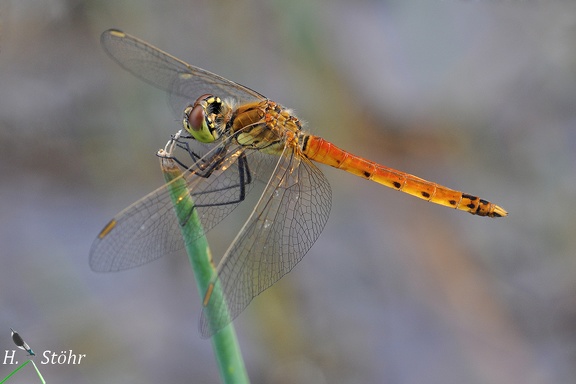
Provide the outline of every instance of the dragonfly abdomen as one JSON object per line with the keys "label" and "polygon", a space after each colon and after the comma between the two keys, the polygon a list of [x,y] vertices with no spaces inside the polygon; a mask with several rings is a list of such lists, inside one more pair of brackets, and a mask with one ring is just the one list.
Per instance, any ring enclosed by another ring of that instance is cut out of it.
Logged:
{"label": "dragonfly abdomen", "polygon": [[348,172],[355,175],[378,183],[393,189],[401,191],[424,200],[481,216],[498,217],[506,216],[507,212],[497,205],[478,197],[445,187],[436,183],[427,181],[416,176],[381,165],[350,153],[319,137],[307,134],[302,140],[302,152],[310,159]]}

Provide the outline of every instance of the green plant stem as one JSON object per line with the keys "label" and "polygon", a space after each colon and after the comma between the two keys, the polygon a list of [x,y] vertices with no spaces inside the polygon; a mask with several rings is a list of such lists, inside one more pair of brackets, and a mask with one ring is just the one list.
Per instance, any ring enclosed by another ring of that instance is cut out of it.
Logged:
{"label": "green plant stem", "polygon": [[[180,223],[187,223],[181,227],[182,234],[200,295],[204,294],[215,277],[216,272],[207,240],[203,233],[203,229],[192,199],[186,184],[186,180],[181,177],[181,170],[174,161],[168,158],[161,158],[161,167],[170,192],[175,211]],[[249,383],[243,359],[233,326],[231,323],[211,337],[213,348],[219,369],[221,380],[225,383]],[[221,296],[221,291],[216,288],[214,294]],[[223,299],[222,297],[215,297],[215,299]],[[215,285],[219,288],[219,284]]]}
{"label": "green plant stem", "polygon": [[33,365],[36,371],[38,376],[40,379],[42,383],[42,384],[46,384],[46,383],[43,377],[38,368],[34,362],[35,361],[31,360],[30,361]]}
{"label": "green plant stem", "polygon": [[30,363],[31,360],[28,360],[26,361],[18,367],[6,377],[1,381],[0,380],[0,384],[4,383],[11,377],[21,369],[29,363]]}

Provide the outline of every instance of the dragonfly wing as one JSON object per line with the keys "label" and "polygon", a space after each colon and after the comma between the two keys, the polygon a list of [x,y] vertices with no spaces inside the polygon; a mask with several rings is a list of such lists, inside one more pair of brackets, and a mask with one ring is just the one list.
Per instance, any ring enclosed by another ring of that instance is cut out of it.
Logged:
{"label": "dragonfly wing", "polygon": [[22,348],[23,347],[25,343],[22,337],[16,332],[12,330],[12,338],[14,343],[20,348]]}
{"label": "dragonfly wing", "polygon": [[[99,272],[109,272],[133,268],[184,248],[180,227],[173,209],[173,205],[167,185],[164,185],[120,212],[110,221],[95,240],[90,251],[90,265],[93,270]],[[217,168],[211,170],[210,175],[200,175],[199,164],[211,164],[216,156],[221,156],[222,146],[215,147],[181,175],[186,179],[187,188],[182,188],[182,194],[191,194],[203,226],[204,231],[209,231],[238,206],[243,201],[254,185],[254,175],[263,173],[269,167],[261,154],[250,152],[250,168],[242,147],[237,145],[229,145],[226,149],[226,154],[222,159]]]}
{"label": "dragonfly wing", "polygon": [[224,78],[218,75],[191,65],[137,38],[114,29],[110,29],[101,34],[101,44],[108,55],[122,67],[144,81],[170,93],[172,105],[178,114],[182,113],[183,107],[195,101],[200,95],[208,93],[224,98],[233,98],[239,101],[249,101],[257,99],[265,99],[264,96],[253,90]]}
{"label": "dragonfly wing", "polygon": [[297,155],[291,148],[286,148],[279,161],[255,209],[218,266],[218,280],[226,301],[214,299],[215,295],[210,296],[201,316],[200,329],[203,336],[208,337],[217,332],[242,312],[253,298],[272,285],[288,272],[301,260],[317,239],[326,224],[331,206],[331,191],[329,183],[321,171],[307,159]]}
{"label": "dragonfly wing", "polygon": [[136,202],[122,211],[109,222],[94,241],[91,248],[89,262],[92,270],[98,272],[109,272],[129,269],[152,261],[166,254],[182,249],[184,245],[176,216],[174,212],[168,189],[164,185]]}

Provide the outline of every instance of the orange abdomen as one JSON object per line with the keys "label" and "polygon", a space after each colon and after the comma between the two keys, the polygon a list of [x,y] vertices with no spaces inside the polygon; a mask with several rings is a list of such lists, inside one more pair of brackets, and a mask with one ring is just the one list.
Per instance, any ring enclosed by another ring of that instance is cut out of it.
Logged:
{"label": "orange abdomen", "polygon": [[348,172],[361,177],[434,203],[465,211],[481,216],[498,217],[506,216],[507,212],[499,206],[476,196],[460,192],[420,178],[410,174],[386,167],[352,154],[319,137],[311,135],[302,136],[302,153],[310,159]]}

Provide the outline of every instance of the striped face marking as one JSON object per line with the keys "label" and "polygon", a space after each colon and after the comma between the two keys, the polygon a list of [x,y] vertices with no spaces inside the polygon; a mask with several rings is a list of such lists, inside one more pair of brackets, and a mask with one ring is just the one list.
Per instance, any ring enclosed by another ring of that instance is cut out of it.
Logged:
{"label": "striped face marking", "polygon": [[211,143],[218,139],[220,135],[220,123],[224,114],[224,104],[219,98],[209,94],[204,94],[197,99],[194,104],[185,108],[183,122],[184,129],[189,133],[197,140],[204,143]]}

